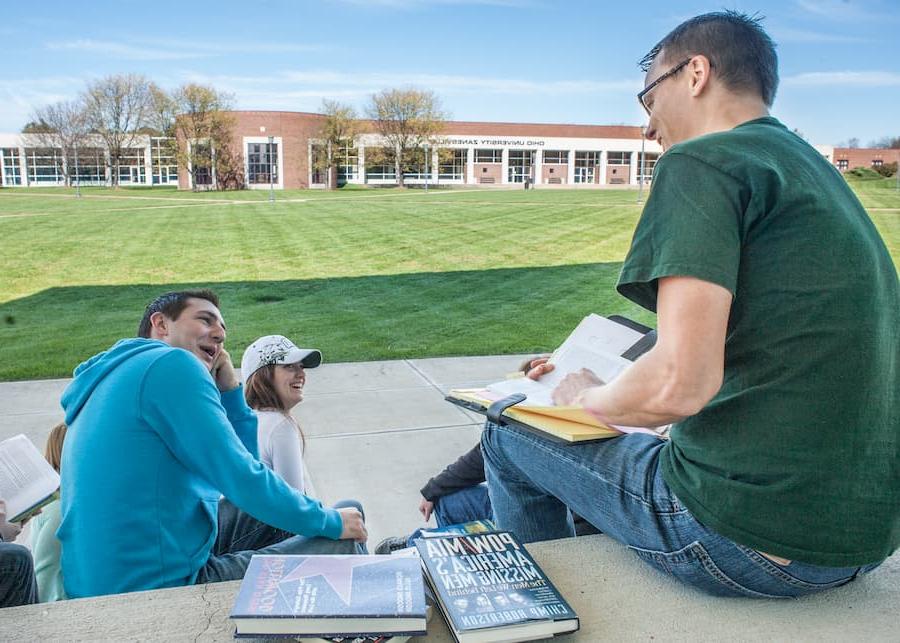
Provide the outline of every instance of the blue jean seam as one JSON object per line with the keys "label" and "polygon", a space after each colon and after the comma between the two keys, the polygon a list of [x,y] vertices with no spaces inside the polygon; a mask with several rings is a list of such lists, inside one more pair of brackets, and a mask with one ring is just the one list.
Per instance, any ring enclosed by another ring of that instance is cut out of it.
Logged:
{"label": "blue jean seam", "polygon": [[[687,509],[683,508],[678,511],[660,511],[655,507],[653,503],[640,496],[601,476],[594,470],[582,463],[565,456],[564,452],[560,452],[563,460],[578,469],[597,477],[598,480],[624,494],[659,516],[680,516],[688,513]],[[544,440],[515,429],[511,429],[507,432],[513,433],[518,437],[529,442],[546,453],[556,453],[553,449],[549,448]],[[510,428],[496,425],[499,428]]]}
{"label": "blue jean seam", "polygon": [[789,574],[773,562],[767,559],[757,551],[739,544],[735,542],[736,548],[758,565],[767,573],[792,586],[802,589],[826,589],[844,584],[854,579],[858,572],[845,579],[841,579],[825,583],[812,583],[798,579]]}

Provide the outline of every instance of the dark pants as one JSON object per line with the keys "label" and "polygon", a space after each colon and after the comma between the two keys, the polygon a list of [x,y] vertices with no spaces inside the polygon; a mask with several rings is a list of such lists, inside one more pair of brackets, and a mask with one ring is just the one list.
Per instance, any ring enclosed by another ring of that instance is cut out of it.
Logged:
{"label": "dark pants", "polygon": [[[333,540],[321,537],[311,538],[292,534],[261,522],[239,509],[225,498],[219,502],[218,535],[207,563],[199,571],[196,584],[242,579],[251,559],[254,554],[286,555],[291,554],[367,554],[366,544],[350,540]],[[355,507],[362,513],[362,506],[355,500],[346,500],[335,503],[334,508]]]}
{"label": "dark pants", "polygon": [[0,607],[10,607],[38,603],[38,591],[35,579],[33,561],[30,551],[23,546],[11,543],[0,542]]}

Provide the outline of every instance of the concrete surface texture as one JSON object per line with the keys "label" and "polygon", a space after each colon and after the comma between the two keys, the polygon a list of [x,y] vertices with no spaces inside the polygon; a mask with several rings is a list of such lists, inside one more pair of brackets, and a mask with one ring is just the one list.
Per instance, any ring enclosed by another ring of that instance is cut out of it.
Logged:
{"label": "concrete surface texture", "polygon": [[[895,556],[875,572],[847,586],[802,599],[778,601],[712,598],[679,584],[642,563],[626,549],[605,536],[590,536],[528,545],[528,549],[579,615],[581,630],[556,640],[588,642],[650,640],[675,641],[897,641],[896,607],[900,602],[900,557]],[[240,582],[233,582],[154,591],[0,610],[0,641],[113,640],[231,641],[235,630],[228,617]],[[426,637],[413,638],[430,643],[448,643],[453,640],[440,616],[433,612]]]}
{"label": "concrete surface texture", "polygon": [[[307,461],[317,493],[326,503],[353,497],[365,504],[372,548],[385,536],[408,533],[424,523],[418,512],[419,490],[429,478],[477,443],[483,418],[445,402],[442,397],[449,388],[475,386],[498,380],[516,369],[524,356],[506,356],[430,359],[324,365],[309,372],[305,400],[295,411],[307,437]],[[601,536],[529,545],[529,549],[580,615],[582,630],[569,639],[581,641],[655,639],[674,640],[897,640],[897,607],[900,603],[900,553],[874,573],[844,588],[800,600],[768,601],[713,599],[681,586],[646,566],[619,544]],[[230,640],[234,630],[227,618],[238,583],[224,583],[211,586],[182,588],[0,610],[0,640]],[[58,400],[68,380],[0,383],[0,439],[24,432],[41,450],[51,427],[63,418]],[[439,615],[429,625],[429,641],[451,641]],[[28,543],[27,527],[17,542]]]}

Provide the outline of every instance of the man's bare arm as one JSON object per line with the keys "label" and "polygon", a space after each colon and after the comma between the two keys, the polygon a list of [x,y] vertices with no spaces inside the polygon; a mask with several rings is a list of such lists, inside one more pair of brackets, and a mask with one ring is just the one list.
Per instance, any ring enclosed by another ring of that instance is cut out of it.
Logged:
{"label": "man's bare arm", "polygon": [[657,307],[658,319],[658,340],[655,346],[610,384],[599,387],[589,372],[569,375],[553,393],[557,404],[580,405],[605,423],[632,426],[658,426],[674,422],[699,412],[719,390],[723,380],[725,339],[732,298],[731,293],[723,287],[691,277],[668,277],[659,280]]}

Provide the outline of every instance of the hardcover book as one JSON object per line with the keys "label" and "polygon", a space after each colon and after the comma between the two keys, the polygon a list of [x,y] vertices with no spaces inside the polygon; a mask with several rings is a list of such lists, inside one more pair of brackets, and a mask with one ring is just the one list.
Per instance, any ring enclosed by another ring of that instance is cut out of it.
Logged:
{"label": "hardcover book", "polygon": [[654,429],[642,427],[608,426],[580,407],[568,406],[555,406],[552,399],[552,391],[566,375],[584,368],[590,369],[604,382],[608,383],[625,371],[638,357],[652,347],[656,336],[654,331],[624,318],[614,316],[609,318],[591,314],[583,320],[548,360],[554,366],[554,370],[535,381],[522,375],[495,383],[481,389],[453,389],[446,400],[485,415],[492,404],[516,394],[523,394],[525,399],[505,409],[502,418],[512,420],[512,424],[566,442],[579,442],[613,437],[629,432],[645,432],[665,437],[668,427]]}
{"label": "hardcover book", "polygon": [[579,618],[527,551],[509,531],[495,531],[483,534],[455,535],[418,539],[416,543],[426,575],[438,599],[438,604],[452,634],[458,643],[495,643],[533,640],[579,630]]}
{"label": "hardcover book", "polygon": [[422,575],[418,560],[410,558],[382,556],[304,555],[254,555],[243,579],[231,616],[236,626],[235,637],[278,636],[329,638],[343,638],[422,635],[426,633],[426,615]]}

